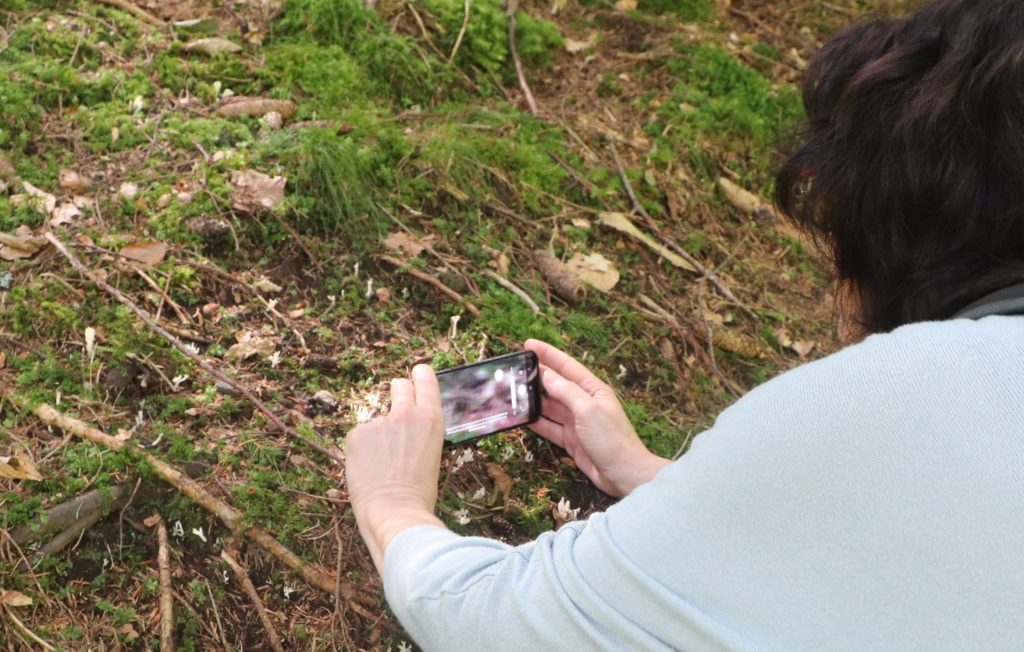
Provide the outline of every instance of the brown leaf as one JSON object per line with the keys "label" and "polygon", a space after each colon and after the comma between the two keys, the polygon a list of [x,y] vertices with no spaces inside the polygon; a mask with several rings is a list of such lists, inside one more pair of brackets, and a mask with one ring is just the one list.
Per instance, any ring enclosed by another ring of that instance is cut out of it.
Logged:
{"label": "brown leaf", "polygon": [[613,289],[620,279],[620,274],[612,262],[599,253],[584,254],[577,252],[566,263],[566,267],[577,279],[590,285],[602,292],[606,293]]}
{"label": "brown leaf", "polygon": [[6,590],[0,589],[0,605],[4,605],[10,607],[14,607],[29,606],[33,604],[32,598],[16,590]]}
{"label": "brown leaf", "polygon": [[64,190],[75,192],[88,185],[88,180],[75,171],[68,169],[61,169],[58,173],[58,182],[60,187]]}
{"label": "brown leaf", "polygon": [[494,498],[496,499],[498,495],[502,496],[503,502],[507,502],[511,494],[513,487],[513,482],[506,472],[498,465],[493,463],[486,463],[485,468],[487,473],[495,483],[495,491]]}
{"label": "brown leaf", "polygon": [[45,238],[32,236],[30,229],[26,228],[19,228],[15,235],[0,232],[0,260],[11,261],[31,257],[48,244]]}
{"label": "brown leaf", "polygon": [[224,53],[236,53],[241,51],[242,47],[235,43],[227,39],[220,37],[210,37],[195,40],[184,45],[183,49],[187,51],[193,51],[202,53],[212,57]]}
{"label": "brown leaf", "polygon": [[231,174],[231,183],[236,187],[232,197],[234,207],[241,210],[251,210],[255,208],[261,208],[270,209],[283,202],[286,179],[282,176],[271,177],[261,172],[253,170],[234,170]]}
{"label": "brown leaf", "polygon": [[19,454],[12,457],[6,457],[0,456],[0,477],[6,478],[26,480],[40,481],[44,478],[40,473],[32,460],[25,455]]}
{"label": "brown leaf", "polygon": [[420,239],[404,231],[397,231],[388,235],[381,243],[389,250],[410,258],[416,257],[427,248],[432,236],[422,239]]}
{"label": "brown leaf", "polygon": [[55,227],[66,226],[72,224],[75,218],[81,217],[82,214],[79,208],[72,202],[63,202],[56,207],[49,222],[50,225]]}
{"label": "brown leaf", "polygon": [[810,354],[817,345],[817,343],[813,341],[808,341],[798,340],[794,342],[789,348],[802,358]]}
{"label": "brown leaf", "polygon": [[726,198],[732,205],[744,213],[755,214],[759,212],[766,204],[760,198],[741,187],[725,177],[718,178],[718,184]]}
{"label": "brown leaf", "polygon": [[56,207],[56,197],[52,194],[44,191],[38,188],[26,181],[22,181],[22,185],[26,194],[30,197],[33,205],[37,210],[47,215],[53,212]]}
{"label": "brown leaf", "polygon": [[164,258],[168,249],[166,244],[158,241],[142,241],[127,245],[120,250],[121,255],[136,261],[143,263],[143,267],[150,267],[160,263]]}
{"label": "brown leaf", "polygon": [[253,335],[243,336],[239,342],[231,346],[226,352],[224,356],[225,360],[243,361],[255,356],[265,358],[271,355],[276,349],[276,344],[274,340],[267,337]]}
{"label": "brown leaf", "polygon": [[633,11],[637,10],[638,4],[638,0],[618,0],[615,4],[615,8],[621,11],[626,12]]}
{"label": "brown leaf", "polygon": [[244,116],[261,117],[270,112],[278,112],[286,121],[296,113],[298,108],[296,104],[288,100],[282,100],[254,97],[235,96],[225,100],[215,113],[221,117],[235,117]]}

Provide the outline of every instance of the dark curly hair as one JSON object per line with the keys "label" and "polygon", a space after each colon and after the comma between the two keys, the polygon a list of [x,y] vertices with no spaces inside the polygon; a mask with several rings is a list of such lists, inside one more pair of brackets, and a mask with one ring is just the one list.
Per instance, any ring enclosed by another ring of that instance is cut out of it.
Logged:
{"label": "dark curly hair", "polygon": [[867,332],[886,332],[906,323],[944,319],[986,294],[1024,280],[1024,0],[939,0],[904,18],[859,23],[834,36],[810,62],[804,87],[805,131],[776,178],[776,203],[829,251],[839,280],[847,284],[859,301],[857,318]]}

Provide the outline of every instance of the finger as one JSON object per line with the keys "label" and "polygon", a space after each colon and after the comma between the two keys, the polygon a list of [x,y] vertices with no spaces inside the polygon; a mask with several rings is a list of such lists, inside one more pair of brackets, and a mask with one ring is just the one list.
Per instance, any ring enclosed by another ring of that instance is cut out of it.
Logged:
{"label": "finger", "polygon": [[391,380],[391,412],[403,411],[415,406],[416,402],[414,384],[407,379],[401,378]]}
{"label": "finger", "polygon": [[415,401],[417,406],[424,407],[433,408],[440,411],[441,407],[440,387],[434,370],[429,366],[425,364],[419,364],[414,367],[412,371],[412,378],[415,389]]}
{"label": "finger", "polygon": [[[549,368],[544,372],[544,388],[552,398],[562,403],[568,410],[572,417],[585,415],[591,409],[595,402],[593,398],[583,387],[565,378],[554,370]],[[569,422],[568,418],[562,422]]]}
{"label": "finger", "polygon": [[563,426],[542,416],[539,420],[529,425],[529,428],[544,438],[557,446],[564,448],[564,430]]}
{"label": "finger", "polygon": [[538,357],[541,363],[557,372],[565,378],[577,384],[589,393],[593,394],[604,387],[604,383],[585,366],[564,352],[551,345],[539,340],[531,339],[526,341],[525,348],[534,352]]}
{"label": "finger", "polygon": [[[566,405],[549,394],[546,391],[541,403],[541,413],[553,421],[560,423],[568,423],[572,421],[572,416],[571,412]],[[547,368],[541,367],[541,382],[543,388],[545,375],[551,371]]]}

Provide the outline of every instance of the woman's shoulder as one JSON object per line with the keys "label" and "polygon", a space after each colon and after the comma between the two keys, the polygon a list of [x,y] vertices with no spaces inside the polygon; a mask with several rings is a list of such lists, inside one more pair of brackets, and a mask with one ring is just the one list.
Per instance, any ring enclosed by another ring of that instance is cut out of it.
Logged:
{"label": "woman's shoulder", "polygon": [[719,422],[740,418],[749,421],[752,415],[787,420],[819,416],[823,419],[843,418],[861,420],[865,414],[882,412],[899,420],[915,410],[934,410],[941,400],[963,409],[973,403],[984,404],[1005,399],[1007,390],[1018,397],[1024,384],[1019,379],[1024,362],[1024,317],[997,317],[978,320],[955,320],[917,323],[901,327],[889,333],[874,335],[823,358],[797,367],[757,387],[720,416]]}

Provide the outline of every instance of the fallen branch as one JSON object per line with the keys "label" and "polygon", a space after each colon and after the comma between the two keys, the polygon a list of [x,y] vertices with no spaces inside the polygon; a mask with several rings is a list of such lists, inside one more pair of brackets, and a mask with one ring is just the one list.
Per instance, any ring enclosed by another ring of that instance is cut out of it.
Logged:
{"label": "fallen branch", "polygon": [[237,581],[249,597],[255,608],[267,634],[269,643],[274,652],[284,652],[278,635],[268,615],[261,599],[247,572],[226,550],[222,550],[220,555],[222,560],[229,565],[236,576]]}
{"label": "fallen branch", "polygon": [[13,609],[4,605],[0,605],[2,611],[14,624],[19,630],[48,652],[52,652],[55,648],[40,638],[33,632],[14,614]]}
{"label": "fallen branch", "polygon": [[101,518],[126,503],[130,492],[127,486],[119,485],[109,488],[92,490],[51,508],[42,515],[23,525],[19,526],[10,532],[12,540],[20,546],[25,546],[48,538],[52,535],[75,525],[82,520],[97,515]]}
{"label": "fallen branch", "polygon": [[160,652],[174,652],[173,627],[174,623],[173,608],[173,592],[171,580],[169,545],[167,530],[164,522],[160,515],[156,513],[145,521],[145,525],[156,528],[158,543],[158,555],[157,559],[161,592],[160,597],[160,641]]}
{"label": "fallen branch", "polygon": [[163,27],[165,23],[155,16],[147,11],[125,0],[96,0],[100,3],[120,9],[129,13],[149,24],[159,27]]}
{"label": "fallen branch", "polygon": [[714,273],[672,240],[663,235],[653,219],[640,202],[629,180],[622,162],[614,143],[609,140],[609,146],[620,178],[634,210],[645,219],[646,225],[664,245],[683,259],[697,272],[709,282],[724,298],[733,303],[751,317],[757,320],[757,315],[738,299],[732,291]]}
{"label": "fallen branch", "polygon": [[506,14],[508,17],[508,34],[509,48],[517,74],[520,87],[523,92],[525,98],[529,109],[532,115],[537,116],[541,115],[536,101],[525,77],[524,69],[517,48],[515,36],[517,25],[516,14],[519,8],[519,0],[508,0],[506,7]]}
{"label": "fallen branch", "polygon": [[62,241],[49,232],[44,236],[70,263],[80,274],[94,283],[132,311],[154,331],[166,339],[177,349],[195,362],[208,373],[237,391],[247,399],[276,427],[293,440],[309,446],[340,465],[344,465],[344,456],[336,447],[328,448],[302,435],[286,424],[257,397],[250,389],[214,367],[174,335],[153,320],[151,316],[136,305],[129,297],[94,274],[73,254],[69,251]]}
{"label": "fallen branch", "polygon": [[[303,578],[308,584],[329,595],[334,595],[337,581],[329,571],[303,561],[263,529],[246,527],[243,514],[215,497],[201,485],[171,465],[143,450],[130,442],[120,440],[79,420],[65,415],[46,404],[41,404],[31,410],[44,424],[57,427],[78,437],[116,451],[126,448],[146,461],[153,469],[154,473],[173,486],[186,496],[216,516],[233,533],[245,536]],[[345,583],[341,585],[341,595],[354,603],[368,600],[351,584]],[[7,393],[6,398],[23,409],[28,409],[26,400]]]}
{"label": "fallen branch", "polygon": [[498,283],[500,285],[514,294],[526,303],[535,314],[542,313],[539,307],[526,292],[501,275],[491,270],[483,270],[484,275]]}
{"label": "fallen branch", "polygon": [[458,35],[448,60],[449,65],[453,63],[456,55],[463,41],[468,25],[470,17],[471,0],[464,0],[464,18]]}
{"label": "fallen branch", "polygon": [[474,317],[479,317],[481,313],[478,307],[455,291],[450,288],[438,279],[425,273],[410,267],[405,263],[393,257],[385,255],[378,255],[377,258],[386,262],[394,266],[399,270],[432,286],[456,303],[463,305],[470,314]]}

